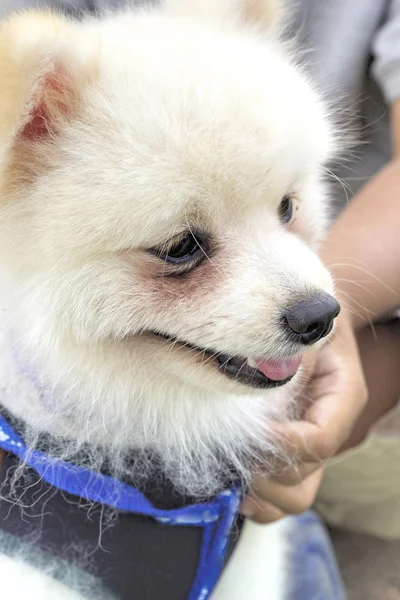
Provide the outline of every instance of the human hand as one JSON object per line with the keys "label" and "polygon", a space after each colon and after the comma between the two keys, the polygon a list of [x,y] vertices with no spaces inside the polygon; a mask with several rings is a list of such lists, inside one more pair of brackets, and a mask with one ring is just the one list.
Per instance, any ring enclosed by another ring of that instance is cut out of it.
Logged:
{"label": "human hand", "polygon": [[339,316],[333,340],[317,354],[315,361],[307,366],[303,376],[312,375],[303,393],[310,403],[302,420],[281,424],[274,424],[274,430],[287,455],[295,459],[294,463],[280,463],[271,478],[257,478],[250,493],[243,501],[241,507],[242,514],[260,523],[274,522],[287,514],[298,514],[305,511],[314,503],[323,475],[323,462],[338,452],[350,434],[367,401],[367,390],[355,334],[350,320],[344,311]]}

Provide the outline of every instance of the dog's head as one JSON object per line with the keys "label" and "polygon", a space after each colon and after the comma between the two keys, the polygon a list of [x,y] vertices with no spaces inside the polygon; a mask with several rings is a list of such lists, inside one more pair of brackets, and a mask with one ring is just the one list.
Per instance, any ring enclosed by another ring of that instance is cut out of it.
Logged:
{"label": "dog's head", "polygon": [[[97,380],[115,400],[109,403],[114,412],[124,405],[125,422],[139,396],[149,403],[160,400],[163,411],[212,398],[254,395],[285,383],[296,374],[305,350],[328,334],[339,307],[332,297],[332,280],[313,252],[327,222],[322,168],[337,148],[320,98],[277,40],[271,0],[168,1],[156,8],[77,23],[49,13],[31,13],[9,19],[0,31],[0,133],[1,137],[0,230],[2,258],[17,281],[24,307],[24,325],[37,352],[64,367],[77,380],[89,377],[97,398],[104,397]],[[164,398],[170,398],[174,408],[165,408]]]}

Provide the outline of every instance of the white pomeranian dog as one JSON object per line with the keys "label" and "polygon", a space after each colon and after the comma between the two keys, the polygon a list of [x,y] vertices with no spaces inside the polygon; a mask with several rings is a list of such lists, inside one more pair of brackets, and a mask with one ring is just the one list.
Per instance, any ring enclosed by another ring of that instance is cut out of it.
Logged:
{"label": "white pomeranian dog", "polygon": [[[255,474],[267,476],[280,449],[270,430],[271,419],[285,420],[296,411],[294,399],[306,350],[327,340],[339,308],[334,298],[331,278],[314,253],[328,221],[324,168],[338,150],[338,140],[323,102],[293,57],[293,49],[280,41],[281,14],[274,0],[166,0],[158,5],[77,21],[49,11],[34,11],[11,16],[0,27],[0,260],[3,272],[2,301],[0,397],[2,408],[24,423],[24,440],[32,448],[43,433],[58,441],[59,457],[68,462],[88,447],[94,471],[107,462],[114,478],[126,474],[126,459],[133,451],[153,455],[163,475],[179,493],[201,499],[219,493],[233,473],[244,489]],[[277,600],[285,597],[283,525],[263,526],[248,523],[212,596],[213,600]],[[0,557],[0,586],[18,599],[77,598],[70,589],[4,552]],[[129,463],[133,482],[152,471],[151,460]],[[21,372],[21,365],[29,365],[33,378]]]}

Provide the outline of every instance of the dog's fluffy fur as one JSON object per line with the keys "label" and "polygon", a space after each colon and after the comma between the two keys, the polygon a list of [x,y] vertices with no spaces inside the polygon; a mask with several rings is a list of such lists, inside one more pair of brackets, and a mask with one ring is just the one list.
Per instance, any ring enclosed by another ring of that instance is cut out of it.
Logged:
{"label": "dog's fluffy fur", "polygon": [[[9,401],[8,408],[27,422],[30,443],[41,429],[59,438],[61,455],[70,459],[84,444],[93,449],[93,467],[107,459],[119,473],[132,448],[149,451],[161,462],[163,471],[179,488],[199,496],[217,491],[233,466],[246,484],[254,471],[268,472],[268,457],[280,451],[269,431],[270,418],[286,419],[292,406],[291,398],[302,371],[285,387],[263,393],[226,378],[203,353],[149,333],[158,332],[217,353],[272,359],[299,351],[283,334],[280,315],[287,306],[317,291],[332,292],[332,281],[314,253],[327,221],[323,175],[325,163],[332,158],[338,146],[322,101],[291,57],[291,50],[279,41],[280,13],[272,0],[167,0],[159,6],[74,22],[52,12],[34,12],[13,16],[0,28],[0,259],[13,279],[12,309],[7,312],[17,356],[35,370],[42,393],[35,402]],[[189,273],[177,278],[170,266],[148,251],[187,231],[200,232],[209,242],[203,249],[208,258]],[[283,226],[278,219],[278,206],[287,193],[295,197],[297,213],[290,226]]]}

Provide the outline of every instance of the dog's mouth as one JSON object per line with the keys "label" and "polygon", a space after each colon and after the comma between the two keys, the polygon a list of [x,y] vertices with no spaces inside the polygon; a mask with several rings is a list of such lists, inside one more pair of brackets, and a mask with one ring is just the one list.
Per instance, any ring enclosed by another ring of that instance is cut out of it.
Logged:
{"label": "dog's mouth", "polygon": [[204,364],[215,365],[219,372],[230,379],[234,380],[238,383],[257,388],[263,389],[280,387],[289,382],[297,372],[300,366],[302,359],[302,354],[287,357],[273,360],[261,360],[239,356],[233,356],[198,347],[194,345],[171,336],[154,332],[148,332],[152,335],[171,342],[171,344],[182,346],[187,348],[198,354],[201,358]]}

